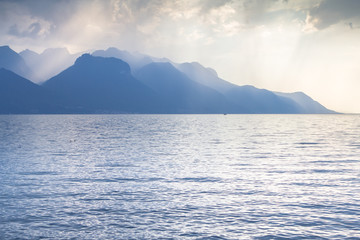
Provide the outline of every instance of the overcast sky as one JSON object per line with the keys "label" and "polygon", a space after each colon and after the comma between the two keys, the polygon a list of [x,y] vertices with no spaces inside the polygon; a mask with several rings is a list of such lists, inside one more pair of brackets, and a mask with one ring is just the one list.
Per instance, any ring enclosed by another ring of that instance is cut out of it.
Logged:
{"label": "overcast sky", "polygon": [[250,84],[260,88],[284,92],[302,91],[333,110],[344,112],[360,112],[360,0],[170,0],[0,0],[0,45],[8,45],[18,52],[27,48],[40,52],[48,47],[67,47],[72,53],[92,49],[105,49],[111,46],[130,51],[137,51],[159,57],[166,57],[178,62],[197,61],[206,66],[214,68],[222,78],[240,85]]}

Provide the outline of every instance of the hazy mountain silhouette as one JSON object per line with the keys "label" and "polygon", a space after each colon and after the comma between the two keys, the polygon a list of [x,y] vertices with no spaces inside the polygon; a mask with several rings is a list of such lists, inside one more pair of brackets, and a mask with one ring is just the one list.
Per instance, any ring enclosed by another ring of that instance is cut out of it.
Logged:
{"label": "hazy mountain silhouette", "polygon": [[86,112],[91,113],[95,112],[124,113],[138,113],[157,112],[162,105],[156,94],[149,88],[134,78],[131,74],[129,65],[120,59],[112,58],[95,57],[88,54],[84,54],[76,60],[75,64],[54,77],[50,79],[43,84],[44,87],[58,93],[66,102],[79,112]]}
{"label": "hazy mountain silhouette", "polygon": [[[197,62],[187,63],[175,63],[165,58],[155,58],[147,55],[139,54],[134,54],[126,51],[122,51],[115,48],[108,48],[110,49],[95,51],[93,54],[106,57],[115,57],[131,63],[130,65],[134,68],[134,74],[142,80],[142,76],[139,77],[139,72],[144,71],[140,68],[150,63],[154,63],[165,62],[170,63],[178,70],[185,74],[187,78],[204,86],[211,88],[224,95],[224,96],[228,101],[228,108],[224,112],[227,110],[230,112],[241,113],[335,113],[332,111],[327,109],[307,96],[308,101],[301,101],[297,98],[294,98],[294,94],[285,94],[281,95],[264,89],[259,89],[252,86],[239,86],[226,81],[218,77],[216,71],[210,68],[206,68]],[[167,79],[171,79],[169,76]]]}
{"label": "hazy mountain silhouette", "polygon": [[299,105],[300,105],[302,109],[302,113],[313,113],[324,114],[335,113],[337,112],[328,109],[307,95],[302,92],[288,93],[274,92],[276,95],[287,98],[291,99]]}
{"label": "hazy mountain silhouette", "polygon": [[252,86],[238,86],[219,78],[215,70],[203,67],[202,65],[196,62],[191,63],[173,64],[173,65],[189,77],[197,82],[221,92],[232,104],[237,106],[235,112],[240,113],[335,113],[327,109],[304,94],[294,93],[290,94],[284,93],[276,93],[263,89],[259,89]]}
{"label": "hazy mountain silhouette", "polygon": [[158,58],[143,54],[137,52],[133,53],[130,53],[130,52],[117,49],[117,48],[112,47],[105,50],[98,50],[93,52],[92,54],[93,56],[108,57],[114,57],[122,60],[126,62],[130,65],[132,72],[134,73],[144,66],[150,63],[155,62],[170,62],[170,60],[166,58]]}
{"label": "hazy mountain silhouette", "polygon": [[201,84],[216,90],[222,93],[225,93],[234,87],[237,87],[237,85],[228,82],[224,80],[219,78],[215,70],[214,70],[210,68],[206,68],[200,64],[196,62],[191,62],[193,63],[185,63],[179,64],[173,63],[174,66],[188,77],[193,80]]}
{"label": "hazy mountain silhouette", "polygon": [[76,58],[80,56],[80,54],[70,54],[66,48],[49,48],[44,51],[40,54],[27,49],[19,53],[26,63],[31,69],[33,74],[32,73],[31,80],[37,83],[43,82],[48,79],[56,75],[67,68],[74,64]]}
{"label": "hazy mountain silhouette", "polygon": [[169,63],[163,63],[155,62],[147,65],[142,68],[136,73],[136,77],[141,81],[159,94],[169,106],[172,113],[223,113],[231,110],[231,106],[224,96],[215,90],[200,84],[190,79],[185,75],[179,71],[172,65]]}
{"label": "hazy mountain silhouette", "polygon": [[245,85],[247,86],[238,86],[231,89],[226,92],[225,95],[229,101],[243,109],[245,113],[303,113],[302,108],[297,103],[290,99],[283,97],[278,96],[272,92],[264,89],[259,89],[252,86]]}
{"label": "hazy mountain silhouette", "polygon": [[64,112],[64,107],[60,104],[60,100],[41,87],[26,79],[6,69],[2,68],[0,70],[0,114],[21,113],[51,113]]}
{"label": "hazy mountain silhouette", "polygon": [[[196,62],[178,64],[164,58],[156,58],[138,53],[131,53],[113,48],[95,51],[94,56],[85,54],[78,58],[72,66],[66,68],[72,62],[75,55],[71,55],[66,49],[47,49],[41,55],[30,50],[26,50],[20,53],[37,73],[32,73],[22,57],[7,46],[0,47],[0,66],[4,68],[0,73],[0,113],[336,113],[329,110],[303,93],[280,93],[256,88],[252,86],[239,86],[219,78],[215,70],[207,68]],[[32,76],[38,80],[46,76],[51,76],[62,69],[66,69],[48,80],[40,86],[18,75]]]}
{"label": "hazy mountain silhouette", "polygon": [[8,46],[0,46],[0,68],[4,68],[14,72],[15,73],[23,77],[27,78],[31,77],[32,73],[31,70],[26,64],[22,57]]}

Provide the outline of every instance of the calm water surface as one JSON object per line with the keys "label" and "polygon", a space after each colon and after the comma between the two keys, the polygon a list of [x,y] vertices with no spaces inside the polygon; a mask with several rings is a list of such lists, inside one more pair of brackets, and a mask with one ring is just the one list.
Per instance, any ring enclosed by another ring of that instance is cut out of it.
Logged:
{"label": "calm water surface", "polygon": [[0,120],[0,239],[221,239],[360,239],[360,115],[354,115],[18,115],[1,115]]}

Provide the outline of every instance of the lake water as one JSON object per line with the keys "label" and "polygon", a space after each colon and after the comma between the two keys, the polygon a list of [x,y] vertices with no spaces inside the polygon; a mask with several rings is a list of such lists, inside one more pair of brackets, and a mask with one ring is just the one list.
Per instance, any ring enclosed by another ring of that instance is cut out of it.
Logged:
{"label": "lake water", "polygon": [[0,239],[227,239],[360,239],[360,115],[1,115],[0,120]]}

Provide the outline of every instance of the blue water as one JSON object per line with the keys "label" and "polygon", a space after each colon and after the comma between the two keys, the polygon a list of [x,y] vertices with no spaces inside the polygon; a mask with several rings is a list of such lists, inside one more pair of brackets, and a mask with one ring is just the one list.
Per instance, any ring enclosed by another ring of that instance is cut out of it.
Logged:
{"label": "blue water", "polygon": [[0,239],[201,239],[360,239],[360,115],[354,115],[18,115],[1,115],[0,120]]}

